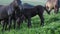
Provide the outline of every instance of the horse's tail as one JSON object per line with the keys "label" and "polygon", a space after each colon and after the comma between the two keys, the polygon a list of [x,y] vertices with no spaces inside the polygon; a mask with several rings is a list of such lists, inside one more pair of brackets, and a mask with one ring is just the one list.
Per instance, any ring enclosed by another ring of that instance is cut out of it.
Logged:
{"label": "horse's tail", "polygon": [[46,12],[50,15],[49,11],[45,8],[47,7],[43,7]]}

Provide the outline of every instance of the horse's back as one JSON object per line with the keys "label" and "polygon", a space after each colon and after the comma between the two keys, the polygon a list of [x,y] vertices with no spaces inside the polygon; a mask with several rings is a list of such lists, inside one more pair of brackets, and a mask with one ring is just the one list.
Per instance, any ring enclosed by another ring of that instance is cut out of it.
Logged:
{"label": "horse's back", "polygon": [[26,3],[24,3],[23,6],[23,8],[33,8],[34,6],[30,4]]}
{"label": "horse's back", "polygon": [[7,6],[1,6],[0,4],[0,19],[3,19],[7,17]]}
{"label": "horse's back", "polygon": [[3,5],[0,5],[1,8]]}

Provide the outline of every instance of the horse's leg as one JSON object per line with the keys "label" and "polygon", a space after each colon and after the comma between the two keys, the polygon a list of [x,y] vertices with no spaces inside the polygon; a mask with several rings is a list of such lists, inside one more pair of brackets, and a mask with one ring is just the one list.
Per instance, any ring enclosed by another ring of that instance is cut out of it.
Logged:
{"label": "horse's leg", "polygon": [[59,10],[59,6],[57,10],[58,12]]}
{"label": "horse's leg", "polygon": [[59,8],[60,7],[56,6],[54,8],[54,13],[56,13],[57,14],[59,10]]}
{"label": "horse's leg", "polygon": [[30,16],[26,19],[28,19],[28,26],[30,29],[31,25],[31,17]]}
{"label": "horse's leg", "polygon": [[11,15],[8,19],[9,21],[9,25],[8,23],[9,27],[9,31],[10,30],[12,22],[12,18]]}
{"label": "horse's leg", "polygon": [[5,23],[6,27],[5,25],[5,30],[7,30],[8,20],[7,18],[5,22],[7,23]]}
{"label": "horse's leg", "polygon": [[27,22],[27,19],[25,17],[24,21]]}
{"label": "horse's leg", "polygon": [[40,15],[41,23],[42,26],[44,26],[44,19],[43,15]]}
{"label": "horse's leg", "polygon": [[15,30],[16,26],[16,19],[17,18],[13,17],[13,21],[14,25],[13,24]]}
{"label": "horse's leg", "polygon": [[3,27],[2,30],[3,32],[5,29],[5,20],[2,20],[1,22]]}
{"label": "horse's leg", "polygon": [[40,20],[41,18],[41,24],[40,25],[44,26],[44,16],[43,18],[44,9],[42,7],[41,9],[39,8],[36,10],[38,11],[37,15],[38,13]]}
{"label": "horse's leg", "polygon": [[20,28],[20,25],[21,21],[19,17],[17,20],[17,27]]}
{"label": "horse's leg", "polygon": [[23,22],[23,21],[27,22],[27,20],[25,16],[23,14],[21,17],[21,22]]}
{"label": "horse's leg", "polygon": [[40,15],[41,23],[42,26],[44,26],[44,19],[43,15]]}
{"label": "horse's leg", "polygon": [[21,23],[23,23],[24,17],[25,16],[20,16]]}
{"label": "horse's leg", "polygon": [[16,27],[16,20],[12,20],[14,21],[14,30]]}
{"label": "horse's leg", "polygon": [[20,25],[23,21],[24,17],[22,13],[21,13],[17,16],[17,20],[16,20],[18,25],[17,25],[20,29]]}
{"label": "horse's leg", "polygon": [[59,10],[59,9],[58,7],[57,10],[57,14]]}
{"label": "horse's leg", "polygon": [[44,22],[43,11],[42,12],[38,12],[40,13],[38,14],[41,20],[41,25],[44,26]]}

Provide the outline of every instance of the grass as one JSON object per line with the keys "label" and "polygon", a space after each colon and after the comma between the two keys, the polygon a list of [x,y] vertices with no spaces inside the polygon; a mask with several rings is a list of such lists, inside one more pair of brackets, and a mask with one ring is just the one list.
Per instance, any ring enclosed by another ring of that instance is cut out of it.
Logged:
{"label": "grass", "polygon": [[[5,31],[3,32],[1,30],[2,29],[2,26],[0,25],[0,34],[60,34],[60,10],[58,14],[55,14],[53,13],[53,10],[50,15],[47,14],[46,11],[44,12],[44,18],[45,18],[45,21],[44,21],[45,23],[44,23],[45,26],[42,27],[42,26],[40,26],[40,20],[37,14],[35,17],[32,17],[32,21],[31,21],[32,22],[32,27],[30,28],[27,27],[27,23],[23,23],[21,24],[21,28],[19,29],[14,30],[13,28],[10,31]],[[37,5],[40,4],[40,5],[44,5],[45,2],[41,0],[42,2],[34,2],[32,1],[32,2],[27,2],[27,1],[24,2],[23,0],[24,3],[26,2],[32,4],[32,5]],[[10,2],[12,2],[11,0],[8,1],[8,0],[0,0],[1,3],[0,4],[6,5],[9,4]],[[1,2],[2,1],[2,2]],[[7,2],[6,1],[7,1]]]}

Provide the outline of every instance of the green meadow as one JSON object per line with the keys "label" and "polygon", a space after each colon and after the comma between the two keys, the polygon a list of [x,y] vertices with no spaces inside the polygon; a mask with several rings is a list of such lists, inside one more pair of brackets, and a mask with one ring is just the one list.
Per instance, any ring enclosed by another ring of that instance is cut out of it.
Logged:
{"label": "green meadow", "polygon": [[[27,27],[27,23],[25,23],[25,22],[21,24],[20,29],[15,29],[14,31],[13,26],[9,32],[8,30],[3,32],[1,31],[2,27],[0,24],[0,34],[60,34],[60,10],[58,14],[56,14],[55,15],[54,10],[52,10],[50,15],[47,14],[45,10],[44,13],[44,17],[45,21],[44,22],[44,26],[42,26],[44,27],[40,26],[40,20],[38,15],[35,15],[37,16],[30,18],[32,19],[31,23],[32,21],[32,27],[30,28]],[[45,0],[33,1],[29,1],[25,0],[27,1],[21,1],[24,3],[28,3],[34,5],[40,5],[44,6],[46,2]],[[6,5],[10,4],[13,0],[0,0],[0,5]]]}

